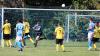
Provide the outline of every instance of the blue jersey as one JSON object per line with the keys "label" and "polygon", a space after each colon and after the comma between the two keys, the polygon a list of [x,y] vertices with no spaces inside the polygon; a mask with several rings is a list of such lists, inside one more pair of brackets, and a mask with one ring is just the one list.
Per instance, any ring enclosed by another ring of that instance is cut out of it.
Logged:
{"label": "blue jersey", "polygon": [[23,34],[24,25],[22,23],[18,23],[17,22],[16,27],[17,36],[22,36]]}
{"label": "blue jersey", "polygon": [[91,26],[91,29],[89,29],[89,32],[94,32],[94,30],[95,24],[92,22],[90,22],[89,25],[90,28]]}

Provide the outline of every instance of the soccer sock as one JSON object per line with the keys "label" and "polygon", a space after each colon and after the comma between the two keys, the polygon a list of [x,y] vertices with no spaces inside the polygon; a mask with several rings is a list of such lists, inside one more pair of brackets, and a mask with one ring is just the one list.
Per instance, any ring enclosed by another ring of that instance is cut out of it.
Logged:
{"label": "soccer sock", "polygon": [[27,39],[23,39],[22,41],[22,45],[25,46],[26,46],[26,42],[24,41]]}
{"label": "soccer sock", "polygon": [[14,47],[16,47],[17,43],[15,40]]}
{"label": "soccer sock", "polygon": [[5,40],[7,46],[8,48],[9,44],[8,40]]}
{"label": "soccer sock", "polygon": [[29,40],[30,40],[33,44],[34,42],[30,36]]}
{"label": "soccer sock", "polygon": [[61,45],[62,51],[64,51],[64,45]]}
{"label": "soccer sock", "polygon": [[11,40],[8,40],[10,46],[12,46]]}
{"label": "soccer sock", "polygon": [[59,46],[60,45],[56,44],[56,51],[59,51]]}
{"label": "soccer sock", "polygon": [[93,47],[96,48],[96,44],[94,43]]}
{"label": "soccer sock", "polygon": [[22,47],[22,43],[21,42],[17,42],[18,47],[21,49]]}
{"label": "soccer sock", "polygon": [[92,47],[92,43],[91,39],[88,39],[88,47],[91,48]]}

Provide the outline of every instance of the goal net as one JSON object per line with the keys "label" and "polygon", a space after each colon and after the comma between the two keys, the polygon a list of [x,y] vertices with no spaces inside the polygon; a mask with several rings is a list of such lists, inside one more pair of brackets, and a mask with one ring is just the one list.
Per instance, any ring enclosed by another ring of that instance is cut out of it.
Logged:
{"label": "goal net", "polygon": [[[89,20],[89,18],[93,18],[94,22],[100,22],[100,10],[76,10],[60,9],[43,9],[27,8],[4,8],[0,9],[1,18],[0,21],[0,25],[3,25],[5,19],[8,19],[11,24],[11,30],[12,28],[11,34],[11,38],[15,38],[16,33],[14,29],[16,24],[16,21],[19,19],[28,19],[28,20],[30,24],[30,29],[31,27],[30,32],[31,35],[34,39],[34,30],[32,28],[36,23],[37,21],[41,21],[40,22],[42,26],[42,31],[43,33],[42,38],[50,39],[54,39],[55,36],[53,35],[55,27],[58,22],[60,22],[63,27],[65,31],[65,36],[64,36],[66,41],[68,42],[69,41],[85,41],[87,38],[87,30],[86,30],[88,26]],[[3,34],[0,34],[1,39],[3,38]]]}

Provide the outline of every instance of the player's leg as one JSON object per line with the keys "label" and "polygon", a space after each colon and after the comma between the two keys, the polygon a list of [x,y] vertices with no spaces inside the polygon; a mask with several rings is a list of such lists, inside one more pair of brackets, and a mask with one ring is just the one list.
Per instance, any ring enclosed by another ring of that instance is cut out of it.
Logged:
{"label": "player's leg", "polygon": [[9,46],[12,47],[11,38],[10,37],[10,33],[8,36],[9,40],[8,38]]}
{"label": "player's leg", "polygon": [[22,47],[23,49],[21,40],[19,41],[17,41],[17,44],[19,48],[18,52],[19,51],[23,51]]}
{"label": "player's leg", "polygon": [[93,48],[96,49],[96,43],[95,45],[96,41],[96,38],[93,37],[93,41],[92,39],[93,43]]}
{"label": "player's leg", "polygon": [[9,44],[8,40],[5,40],[7,48],[8,46],[9,48]]}
{"label": "player's leg", "polygon": [[17,44],[16,39],[13,47],[16,47]]}
{"label": "player's leg", "polygon": [[29,40],[33,43],[34,43],[34,42],[30,35],[28,33]]}
{"label": "player's leg", "polygon": [[56,51],[59,51],[59,39],[56,39]]}
{"label": "player's leg", "polygon": [[22,44],[22,36],[17,36],[16,41],[17,45],[19,48],[18,52],[19,51],[23,51],[22,47],[23,49]]}
{"label": "player's leg", "polygon": [[92,41],[92,33],[88,33],[88,50],[91,50],[93,42]]}
{"label": "player's leg", "polygon": [[7,34],[4,34],[4,40],[6,44],[7,48],[9,46],[8,42],[8,38],[7,40],[8,37]]}
{"label": "player's leg", "polygon": [[35,43],[34,44],[36,48],[40,37],[41,36],[37,36],[35,40]]}
{"label": "player's leg", "polygon": [[22,41],[23,41],[23,45],[26,46],[26,40],[28,37],[27,33],[25,33],[24,37]]}
{"label": "player's leg", "polygon": [[60,44],[62,51],[65,51],[63,41],[63,39],[60,39]]}

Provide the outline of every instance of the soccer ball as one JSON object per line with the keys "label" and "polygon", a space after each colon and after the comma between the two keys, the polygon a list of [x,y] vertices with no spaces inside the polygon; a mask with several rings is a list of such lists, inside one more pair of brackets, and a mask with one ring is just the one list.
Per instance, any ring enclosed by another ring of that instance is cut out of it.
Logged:
{"label": "soccer ball", "polygon": [[65,4],[60,5],[63,7],[65,7]]}

